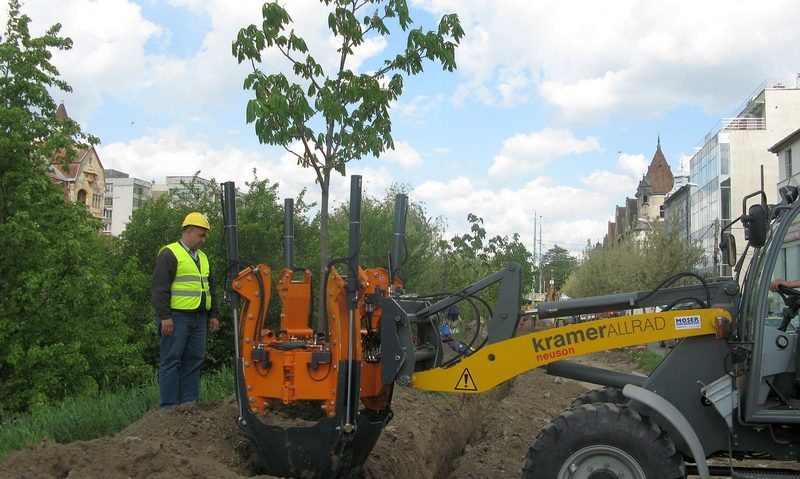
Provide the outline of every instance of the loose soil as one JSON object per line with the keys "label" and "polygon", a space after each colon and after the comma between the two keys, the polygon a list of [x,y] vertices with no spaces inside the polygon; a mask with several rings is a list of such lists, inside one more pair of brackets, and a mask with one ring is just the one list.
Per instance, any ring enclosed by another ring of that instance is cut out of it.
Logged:
{"label": "loose soil", "polygon": [[[587,389],[587,385],[546,375],[543,370],[537,369],[524,374],[486,394],[478,395],[448,395],[396,387],[392,405],[395,413],[362,469],[353,474],[357,478],[494,478],[519,477],[526,451],[541,428],[570,405],[571,401]],[[0,468],[0,478],[17,478],[217,478],[274,477],[260,474],[250,446],[235,424],[236,406],[233,397],[215,403],[178,406],[169,411],[153,411],[115,436],[66,444],[47,442],[31,446],[8,457]],[[625,352],[609,352],[588,356],[582,361],[629,371],[636,366]]]}

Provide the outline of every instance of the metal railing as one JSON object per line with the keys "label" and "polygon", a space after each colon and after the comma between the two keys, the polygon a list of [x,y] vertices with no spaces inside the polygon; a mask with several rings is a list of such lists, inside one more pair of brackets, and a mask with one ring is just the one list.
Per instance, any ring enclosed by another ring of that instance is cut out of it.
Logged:
{"label": "metal railing", "polygon": [[732,118],[725,118],[721,120],[721,130],[762,130],[766,129],[766,118],[761,118],[736,117]]}
{"label": "metal railing", "polygon": [[[739,107],[734,110],[736,116],[729,118],[725,118],[716,123],[703,138],[695,146],[696,149],[700,149],[714,137],[720,130],[761,130],[766,129],[766,123],[764,118],[753,118],[739,117],[765,90],[782,89],[796,89],[800,88],[800,74],[794,78],[778,78],[768,79],[761,83],[746,99]],[[735,123],[729,120],[737,120]],[[750,119],[752,123],[748,122]]]}

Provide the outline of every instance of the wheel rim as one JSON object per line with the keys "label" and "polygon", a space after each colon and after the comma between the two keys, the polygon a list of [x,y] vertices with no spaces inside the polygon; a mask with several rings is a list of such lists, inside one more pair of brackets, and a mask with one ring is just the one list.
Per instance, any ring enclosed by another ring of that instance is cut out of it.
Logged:
{"label": "wheel rim", "polygon": [[581,449],[574,453],[566,460],[559,473],[558,479],[646,479],[646,475],[637,461],[630,455],[622,450],[612,446],[604,445],[593,445]]}

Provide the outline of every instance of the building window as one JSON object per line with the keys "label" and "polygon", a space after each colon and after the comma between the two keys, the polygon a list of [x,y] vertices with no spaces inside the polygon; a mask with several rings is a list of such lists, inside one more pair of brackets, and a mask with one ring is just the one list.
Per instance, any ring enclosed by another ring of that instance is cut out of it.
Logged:
{"label": "building window", "polygon": [[660,205],[659,210],[659,215],[662,220],[665,216],[665,207],[664,205]]}
{"label": "building window", "polygon": [[790,148],[785,151],[785,163],[786,177],[787,179],[792,177],[793,173],[792,168],[792,153],[791,148]]}

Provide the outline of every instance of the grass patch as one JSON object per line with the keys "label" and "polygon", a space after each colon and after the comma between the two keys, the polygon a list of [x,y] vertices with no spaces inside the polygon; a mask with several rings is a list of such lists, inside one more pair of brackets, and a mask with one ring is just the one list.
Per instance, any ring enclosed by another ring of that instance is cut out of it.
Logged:
{"label": "grass patch", "polygon": [[658,366],[663,359],[663,355],[648,349],[634,349],[631,351],[631,355],[635,361],[636,360],[641,370],[649,374]]}
{"label": "grass patch", "polygon": [[[91,396],[67,399],[59,405],[49,409],[19,416],[3,423],[0,428],[0,462],[4,461],[11,453],[31,444],[39,443],[46,438],[59,443],[64,443],[80,440],[87,440],[115,434],[142,417],[149,411],[158,407],[158,383],[154,380],[138,388],[127,388],[117,391]],[[234,391],[234,380],[232,371],[228,366],[214,372],[202,375],[200,397],[201,402],[212,402],[230,396]]]}

